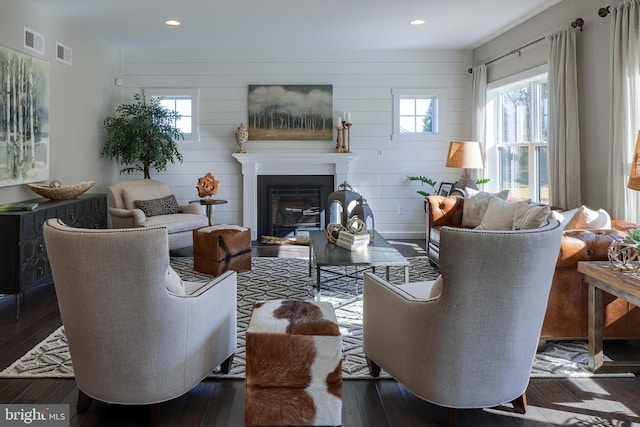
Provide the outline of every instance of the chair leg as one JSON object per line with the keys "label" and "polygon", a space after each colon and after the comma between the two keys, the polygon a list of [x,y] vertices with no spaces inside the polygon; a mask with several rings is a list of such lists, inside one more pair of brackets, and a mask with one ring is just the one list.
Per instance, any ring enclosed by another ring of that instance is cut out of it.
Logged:
{"label": "chair leg", "polygon": [[527,412],[528,406],[527,408],[526,392],[520,396],[512,401],[513,406],[517,413],[524,414]]}
{"label": "chair leg", "polygon": [[375,378],[379,377],[381,369],[381,367],[374,362],[372,360],[365,356],[366,360],[369,370],[371,376]]}
{"label": "chair leg", "polygon": [[447,427],[456,427],[457,411],[455,408],[446,408],[446,419]]}
{"label": "chair leg", "polygon": [[159,425],[160,417],[160,411],[161,405],[160,403],[156,403],[154,404],[150,404],[149,407],[149,423],[150,427],[156,427]]}
{"label": "chair leg", "polygon": [[223,374],[228,374],[230,371],[231,366],[235,355],[235,353],[232,353],[226,360],[221,363],[220,367]]}
{"label": "chair leg", "polygon": [[77,413],[81,413],[87,410],[90,406],[93,400],[93,398],[85,394],[82,390],[78,389],[79,390],[77,404]]}

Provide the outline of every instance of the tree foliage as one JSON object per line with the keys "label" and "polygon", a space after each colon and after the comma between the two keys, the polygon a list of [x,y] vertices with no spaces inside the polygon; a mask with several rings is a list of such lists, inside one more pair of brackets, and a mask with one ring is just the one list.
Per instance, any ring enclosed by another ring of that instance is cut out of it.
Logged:
{"label": "tree foliage", "polygon": [[162,98],[158,97],[151,98],[148,102],[144,102],[140,94],[135,94],[134,98],[137,102],[133,104],[123,104],[116,109],[117,117],[109,117],[104,120],[104,128],[107,133],[107,140],[101,151],[101,157],[105,156],[116,160],[126,166],[119,173],[143,172],[145,180],[150,178],[149,170],[152,166],[158,173],[165,170],[169,162],[173,164],[177,158],[181,163],[183,158],[178,150],[176,141],[183,138],[181,131],[176,127],[176,123],[180,116],[177,112],[168,109],[160,104]]}

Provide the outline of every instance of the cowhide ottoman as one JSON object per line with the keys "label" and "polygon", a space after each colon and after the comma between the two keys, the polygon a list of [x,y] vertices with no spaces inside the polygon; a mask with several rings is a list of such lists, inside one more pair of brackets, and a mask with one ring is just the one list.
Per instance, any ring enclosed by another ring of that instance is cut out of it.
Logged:
{"label": "cowhide ottoman", "polygon": [[255,303],[246,335],[246,392],[245,421],[247,426],[341,426],[342,404],[342,340],[333,307],[329,302],[273,300]]}
{"label": "cowhide ottoman", "polygon": [[243,272],[251,269],[251,229],[235,225],[220,224],[216,225],[201,227],[193,230],[194,270],[214,276],[217,276],[228,270],[233,270],[237,272]]}

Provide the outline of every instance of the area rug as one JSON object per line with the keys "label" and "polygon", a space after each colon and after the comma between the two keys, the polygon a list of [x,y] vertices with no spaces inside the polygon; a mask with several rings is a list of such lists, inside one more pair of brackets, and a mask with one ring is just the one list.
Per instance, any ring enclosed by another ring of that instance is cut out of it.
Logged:
{"label": "area rug", "polygon": [[[226,375],[217,372],[211,373],[210,378],[244,378],[245,358],[245,335],[254,302],[259,300],[280,299],[312,299],[315,274],[309,277],[309,263],[307,259],[291,258],[253,257],[251,271],[238,273],[238,346],[231,371]],[[343,338],[343,378],[348,379],[370,379],[362,349],[362,280],[346,279],[333,281],[320,292],[321,300],[331,302],[334,306]],[[17,361],[0,373],[0,378],[73,378],[73,370],[64,332],[61,327]],[[536,355],[531,378],[553,378],[613,376],[609,374],[595,375],[589,371],[587,363],[587,344],[583,341],[549,342],[544,352]],[[410,281],[434,280],[439,272],[430,265],[426,257],[410,257]],[[211,277],[194,271],[192,258],[171,258],[171,264],[184,280],[207,280]],[[390,282],[399,284],[403,282],[404,269],[391,267],[390,272]],[[343,273],[344,269],[335,268],[334,273]],[[631,374],[616,374],[615,376],[634,376]]]}

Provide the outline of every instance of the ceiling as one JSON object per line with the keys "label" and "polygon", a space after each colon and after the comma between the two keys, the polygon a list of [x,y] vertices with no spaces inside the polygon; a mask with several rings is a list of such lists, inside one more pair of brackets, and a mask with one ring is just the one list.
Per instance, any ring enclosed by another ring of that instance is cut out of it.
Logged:
{"label": "ceiling", "polygon": [[[98,38],[115,47],[124,49],[177,48],[284,49],[472,49],[561,1],[555,0],[318,0],[185,0],[178,1],[138,0],[29,0],[47,13],[84,32],[93,33]],[[171,27],[163,23],[167,18],[181,21],[181,26]],[[424,25],[414,26],[408,23],[416,18],[426,21]]]}

